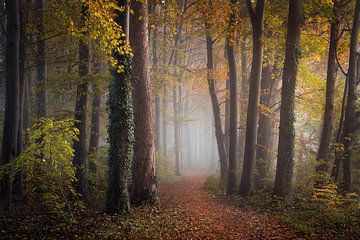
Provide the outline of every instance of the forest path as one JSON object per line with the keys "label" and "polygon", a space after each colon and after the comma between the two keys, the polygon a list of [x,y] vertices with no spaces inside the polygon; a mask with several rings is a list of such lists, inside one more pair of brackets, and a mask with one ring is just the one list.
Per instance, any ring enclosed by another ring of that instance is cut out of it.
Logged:
{"label": "forest path", "polygon": [[176,227],[174,231],[171,235],[176,239],[240,239],[244,240],[249,239],[303,239],[296,235],[294,231],[281,224],[266,214],[261,214],[254,211],[238,207],[224,201],[213,198],[202,189],[207,176],[204,172],[198,173],[188,173],[179,179],[175,181],[161,183],[159,188],[160,208],[163,212],[168,212],[171,216],[176,218]]}

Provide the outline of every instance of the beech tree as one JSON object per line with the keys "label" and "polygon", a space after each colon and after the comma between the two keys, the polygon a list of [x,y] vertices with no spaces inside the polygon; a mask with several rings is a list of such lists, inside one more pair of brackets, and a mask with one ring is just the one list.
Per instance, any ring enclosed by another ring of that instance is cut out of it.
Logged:
{"label": "beech tree", "polygon": [[286,198],[290,195],[292,184],[292,180],[294,161],[294,145],[295,135],[294,124],[295,120],[294,105],[295,91],[300,53],[300,32],[303,19],[302,12],[302,0],[289,0],[289,9],[287,31],[285,57],[284,67],[282,81],[281,101],[279,134],[278,151],[275,183],[274,188],[274,194],[280,197]]}
{"label": "beech tree", "polygon": [[[109,158],[108,163],[109,167],[108,178],[108,186],[106,198],[106,211],[111,214],[116,213],[128,212],[130,208],[129,184],[128,183],[130,172],[130,168],[133,151],[133,130],[133,114],[131,92],[133,76],[132,69],[132,58],[129,50],[125,47],[124,53],[120,53],[114,49],[113,54],[114,59],[117,60],[117,64],[112,70],[112,79],[109,88],[109,98],[107,103],[109,114],[109,124],[108,128],[109,140]],[[129,9],[127,0],[118,1],[118,6],[127,9],[126,11],[116,11],[115,22],[121,26],[123,33],[129,34],[128,15]],[[127,37],[120,34],[120,39],[128,45]]]}
{"label": "beech tree", "polygon": [[[18,132],[19,110],[19,54],[20,32],[20,25],[19,2],[18,0],[7,0],[5,1],[7,16],[7,29],[6,27],[7,37],[5,51],[6,90],[5,108],[4,127],[0,160],[1,165],[5,165],[14,161],[17,155],[17,142]],[[10,210],[11,206],[12,183],[10,177],[11,172],[6,174],[1,178],[0,199],[0,206],[2,211]]]}
{"label": "beech tree", "polygon": [[132,51],[134,55],[133,63],[134,67],[133,82],[133,97],[132,95],[134,110],[134,135],[135,135],[132,182],[131,193],[131,201],[136,204],[141,204],[145,202],[155,203],[158,200],[156,194],[157,190],[155,178],[155,144],[154,119],[151,101],[150,78],[148,52],[149,47],[148,40],[148,2],[146,0],[141,2],[139,1],[132,2],[131,6],[134,13],[131,17],[130,40]]}
{"label": "beech tree", "polygon": [[249,79],[250,79],[250,84],[248,105],[246,125],[246,130],[244,154],[243,166],[240,185],[240,196],[248,196],[252,190],[253,186],[254,176],[253,177],[256,158],[256,149],[259,112],[258,107],[260,99],[260,92],[263,57],[263,37],[265,5],[266,1],[264,0],[257,0],[254,8],[251,1],[247,0],[246,2],[252,26],[253,46],[253,54],[251,71]]}

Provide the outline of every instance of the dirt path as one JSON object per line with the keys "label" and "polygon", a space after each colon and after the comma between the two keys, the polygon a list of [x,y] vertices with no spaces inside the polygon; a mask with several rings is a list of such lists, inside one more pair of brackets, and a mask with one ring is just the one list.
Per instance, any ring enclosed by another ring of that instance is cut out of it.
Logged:
{"label": "dirt path", "polygon": [[202,188],[207,175],[204,173],[189,174],[177,181],[164,183],[160,184],[159,192],[159,196],[161,200],[161,210],[176,218],[177,226],[171,235],[176,239],[276,239],[301,239],[291,230],[280,224],[267,215],[257,213],[253,211],[237,207],[225,202],[211,198]]}

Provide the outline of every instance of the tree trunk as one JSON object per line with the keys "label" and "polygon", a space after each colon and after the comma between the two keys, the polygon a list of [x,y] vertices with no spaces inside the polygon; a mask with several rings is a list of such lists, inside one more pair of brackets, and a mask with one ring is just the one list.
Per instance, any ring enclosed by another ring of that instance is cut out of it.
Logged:
{"label": "tree trunk", "polygon": [[225,102],[225,120],[224,127],[225,141],[225,145],[227,156],[229,156],[229,152],[230,138],[229,133],[230,135],[229,125],[230,127],[230,81],[228,78],[226,81],[226,85]]}
{"label": "tree trunk", "polygon": [[[27,10],[23,3],[20,3],[19,9],[20,25],[20,31],[19,54],[19,120],[17,142],[17,156],[19,156],[23,150],[24,144],[24,133],[23,129],[24,123],[24,107],[26,80],[27,80],[26,75],[27,74],[25,69],[27,66],[27,23]],[[21,197],[23,191],[22,189],[23,171],[19,171],[15,176],[13,184],[13,194],[16,196]]]}
{"label": "tree trunk", "polygon": [[131,18],[131,29],[130,34],[131,44],[134,55],[134,77],[133,81],[134,85],[133,90],[134,117],[135,129],[135,144],[134,149],[133,176],[131,198],[132,202],[136,204],[141,204],[146,202],[157,203],[156,189],[155,168],[155,145],[154,126],[155,124],[151,102],[150,77],[148,55],[148,7],[147,0],[139,1],[132,2],[132,9],[134,13]]}
{"label": "tree trunk", "polygon": [[[7,38],[5,50],[6,87],[4,127],[1,152],[0,164],[5,165],[10,163],[15,160],[17,153],[17,139],[18,133],[19,111],[19,51],[20,31],[19,0],[6,0],[7,24]],[[0,198],[0,210],[11,210],[11,201],[12,185],[9,172],[1,179]]]}
{"label": "tree trunk", "polygon": [[250,84],[248,105],[246,125],[245,145],[244,152],[244,159],[240,187],[240,195],[244,197],[248,196],[251,192],[253,188],[254,171],[256,159],[256,152],[257,134],[259,115],[258,107],[260,98],[260,84],[262,71],[263,55],[263,34],[264,22],[265,0],[257,0],[256,7],[254,10],[250,0],[246,1],[251,19],[253,30],[253,56],[250,77]]}
{"label": "tree trunk", "polygon": [[[269,175],[270,161],[270,156],[272,144],[272,120],[269,115],[264,113],[260,113],[259,122],[258,134],[256,156],[256,169],[257,175],[255,179],[255,185],[257,189],[265,189],[266,180]],[[263,68],[261,84],[261,88],[260,105],[269,108],[271,95],[272,81],[270,67],[268,65]]]}
{"label": "tree trunk", "polygon": [[343,189],[346,193],[351,190],[352,176],[352,150],[351,148],[355,138],[356,130],[357,126],[356,111],[356,102],[357,98],[356,94],[357,70],[357,62],[358,54],[357,50],[358,44],[358,39],[360,23],[360,0],[356,0],[356,4],[354,18],[351,36],[350,48],[349,65],[347,78],[348,82],[347,104],[346,105],[344,120],[343,139],[344,146],[343,161]]}
{"label": "tree trunk", "polygon": [[[91,106],[91,128],[90,133],[89,150],[90,152],[95,153],[97,152],[99,146],[100,126],[101,120],[100,120],[101,98],[101,92],[99,88],[99,83],[94,83],[92,84],[92,88],[93,96]],[[102,64],[101,59],[98,63],[97,61],[95,68],[94,66],[94,73],[97,74],[101,74],[102,72]]]}
{"label": "tree trunk", "polygon": [[178,103],[177,94],[177,89],[175,85],[173,88],[173,107],[174,117],[173,115],[174,123],[174,135],[175,161],[175,174],[176,176],[180,176],[180,153],[179,144],[180,140],[179,131],[179,119],[178,121],[179,113]]}
{"label": "tree trunk", "polygon": [[246,39],[244,36],[241,42],[241,84],[240,105],[240,118],[239,125],[238,146],[238,155],[240,159],[243,154],[244,154],[245,132],[245,131],[242,127],[244,124],[246,117],[246,110],[245,101],[243,100],[247,99],[247,90],[249,83],[248,85],[247,68],[247,64],[246,43]]}
{"label": "tree trunk", "polygon": [[[109,87],[109,98],[107,103],[109,114],[108,136],[109,146],[109,158],[108,163],[109,167],[108,174],[108,185],[106,205],[106,211],[111,214],[115,213],[130,212],[130,199],[128,189],[128,182],[132,157],[134,136],[133,135],[133,114],[131,94],[132,78],[132,63],[130,55],[126,54],[120,54],[114,50],[113,56],[118,62],[118,66],[123,66],[125,71],[119,72],[117,68],[112,69],[112,80]],[[123,11],[121,12],[118,11],[114,21],[122,27],[124,32],[127,32],[128,27],[128,14]],[[119,7],[127,6],[127,0],[122,0],[117,2]],[[127,7],[127,13],[131,10]],[[126,40],[124,36],[120,40]]]}
{"label": "tree trunk", "polygon": [[213,111],[214,116],[215,132],[217,143],[220,162],[220,169],[221,179],[222,183],[225,183],[228,170],[228,166],[227,162],[225,146],[225,140],[222,128],[221,118],[221,114],[218,99],[216,94],[215,85],[215,81],[213,75],[214,66],[213,55],[213,42],[212,38],[209,33],[210,27],[206,25],[207,33],[206,32],[207,55],[207,79],[208,85]]}
{"label": "tree trunk", "polygon": [[[235,57],[235,52],[233,44],[234,40],[234,30],[233,28],[236,21],[235,11],[233,10],[230,16],[229,25],[229,31],[226,42],[227,57],[229,70],[230,105],[230,111],[229,134],[229,148],[228,152],[229,164],[228,175],[227,190],[227,194],[230,195],[236,193],[236,176],[237,154],[238,151],[237,146],[237,121],[238,117],[237,94],[237,75]],[[231,4],[235,4],[237,1],[231,0]]]}
{"label": "tree trunk", "polygon": [[333,10],[334,18],[329,21],[331,21],[330,40],[329,50],[328,57],[327,76],[326,85],[326,97],[325,110],[323,120],[322,132],[317,156],[317,160],[318,162],[316,168],[317,173],[322,173],[327,174],[330,165],[329,160],[329,155],[330,145],[332,133],[333,115],[334,109],[334,96],[336,76],[337,70],[336,55],[336,51],[339,33],[340,24],[339,15],[340,11],[339,6],[339,1],[335,0],[334,3]]}
{"label": "tree trunk", "polygon": [[164,159],[165,165],[167,162],[167,110],[168,102],[166,97],[167,95],[167,90],[166,83],[164,82],[162,87],[163,91],[162,105],[163,105],[162,124],[162,155]]}
{"label": "tree trunk", "polygon": [[300,47],[300,35],[302,20],[302,0],[290,0],[289,5],[289,9],[286,46],[284,69],[283,73],[281,99],[280,118],[279,133],[278,152],[276,174],[274,189],[274,194],[280,197],[285,198],[289,197],[291,191],[294,160],[294,142],[295,134],[294,125],[295,119],[294,106],[294,102],[298,65],[300,54],[299,55]]}
{"label": "tree trunk", "polygon": [[44,6],[44,0],[36,0],[36,7],[37,11],[36,16],[37,43],[37,80],[36,99],[37,113],[37,117],[46,117],[47,115],[47,70],[46,51],[46,47],[45,34],[43,14],[44,9],[43,4]]}
{"label": "tree trunk", "polygon": [[[75,127],[79,129],[79,141],[74,141],[74,157],[73,162],[76,169],[76,176],[77,180],[76,187],[77,190],[80,194],[85,195],[87,191],[88,154],[87,149],[87,110],[88,88],[88,77],[90,73],[90,47],[89,43],[87,39],[81,39],[79,45],[79,67],[78,72],[80,79],[77,85],[76,103],[75,110]],[[88,6],[85,4],[83,4],[81,12],[81,25],[85,27],[85,23],[88,13]]]}

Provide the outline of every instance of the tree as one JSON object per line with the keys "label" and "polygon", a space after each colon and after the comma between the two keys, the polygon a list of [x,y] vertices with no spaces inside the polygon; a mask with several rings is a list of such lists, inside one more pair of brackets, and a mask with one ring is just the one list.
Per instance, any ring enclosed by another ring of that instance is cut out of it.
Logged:
{"label": "tree", "polygon": [[251,0],[247,0],[246,2],[252,26],[253,34],[252,32],[253,40],[253,52],[252,65],[250,75],[250,82],[248,106],[247,114],[245,143],[243,167],[242,172],[240,186],[240,192],[241,196],[248,196],[252,190],[253,185],[256,151],[257,136],[259,113],[258,107],[260,99],[260,84],[262,71],[263,57],[263,39],[265,4],[266,0],[258,0],[254,9],[252,5]]}
{"label": "tree", "polygon": [[[96,153],[99,146],[100,126],[101,120],[100,122],[101,101],[101,92],[99,84],[97,81],[92,84],[92,91],[93,95],[91,105],[91,127],[90,134],[89,147],[89,151],[93,153]],[[102,68],[103,64],[101,60],[98,60],[94,65],[94,73],[97,74],[101,74],[103,70]]]}
{"label": "tree", "polygon": [[43,14],[44,10],[44,0],[36,0],[35,3],[37,11],[36,16],[35,25],[36,23],[37,37],[37,87],[36,94],[37,116],[40,117],[47,117],[47,87],[46,85],[48,72],[47,72],[46,49],[45,31]]}
{"label": "tree", "polygon": [[209,92],[211,100],[214,118],[215,130],[215,134],[217,143],[218,151],[220,162],[220,169],[221,179],[222,183],[225,183],[226,178],[228,170],[228,166],[227,162],[225,146],[225,139],[224,134],[222,128],[221,116],[218,98],[217,97],[215,87],[215,82],[213,74],[214,69],[213,50],[213,45],[214,43],[209,31],[210,31],[211,27],[209,24],[206,24],[206,35],[207,57],[207,79]]}
{"label": "tree", "polygon": [[[17,140],[18,134],[19,112],[19,53],[20,31],[19,0],[5,0],[7,16],[7,29],[6,27],[7,36],[5,52],[6,85],[5,115],[4,120],[4,127],[1,152],[0,164],[5,165],[14,161],[17,155]],[[9,172],[1,179],[0,200],[0,210],[11,210],[11,203],[12,185]]]}
{"label": "tree", "polygon": [[[76,169],[76,176],[77,180],[76,187],[77,190],[80,194],[85,195],[87,191],[88,152],[87,147],[87,105],[88,99],[88,80],[87,78],[90,73],[90,46],[87,38],[87,33],[83,33],[84,36],[80,39],[79,46],[79,61],[78,72],[80,79],[77,85],[76,95],[75,118],[75,127],[79,129],[79,141],[74,141],[74,157],[73,162]],[[85,22],[88,15],[88,7],[86,3],[83,3],[81,10],[81,25],[85,27]]]}
{"label": "tree", "polygon": [[[128,212],[130,209],[130,200],[128,188],[128,181],[130,173],[130,168],[133,150],[133,114],[131,94],[132,80],[132,60],[129,50],[123,53],[113,50],[113,58],[117,61],[117,65],[112,70],[112,79],[109,88],[109,98],[107,103],[109,115],[108,136],[109,134],[109,158],[108,163],[109,167],[108,176],[108,184],[106,204],[106,211],[111,214],[116,213]],[[129,8],[127,7],[127,11],[116,11],[115,22],[121,26],[123,33],[127,33],[129,28],[127,19],[128,17]],[[119,7],[126,7],[129,1],[122,0],[117,2]],[[129,44],[126,37],[120,35],[120,40],[125,41],[127,45]]]}
{"label": "tree", "polygon": [[289,8],[287,32],[284,67],[282,81],[282,83],[280,117],[278,151],[275,183],[274,188],[274,194],[280,197],[286,198],[289,197],[291,191],[294,160],[294,141],[295,135],[294,124],[295,120],[294,105],[295,91],[298,67],[300,55],[300,34],[302,22],[302,0],[289,0]]}
{"label": "tree", "polygon": [[349,65],[347,77],[348,84],[347,89],[347,101],[345,111],[344,121],[343,136],[344,151],[343,156],[343,189],[346,193],[351,190],[352,176],[352,146],[354,142],[356,136],[355,135],[357,128],[356,103],[357,98],[356,93],[357,77],[358,41],[360,22],[360,0],[357,0],[356,3],[350,43],[350,48]]}
{"label": "tree", "polygon": [[333,13],[330,19],[331,26],[330,33],[330,41],[328,53],[327,75],[326,84],[326,95],[325,110],[323,120],[322,132],[318,151],[317,156],[318,165],[316,168],[317,172],[327,174],[330,165],[329,162],[329,155],[332,130],[333,123],[334,103],[335,86],[336,78],[337,71],[338,69],[336,61],[336,54],[337,43],[339,39],[339,30],[341,21],[340,17],[341,11],[342,0],[335,0],[333,4]]}
{"label": "tree", "polygon": [[[230,14],[229,27],[229,32],[226,40],[227,60],[228,58],[229,74],[230,96],[230,112],[229,135],[229,148],[228,152],[229,164],[228,175],[227,190],[227,194],[234,194],[236,191],[236,170],[237,154],[238,150],[237,147],[237,120],[238,116],[237,111],[237,78],[236,63],[235,58],[234,43],[233,28],[236,21],[235,9],[233,9]],[[232,7],[234,8],[235,0],[231,0]]]}
{"label": "tree", "polygon": [[267,65],[263,67],[261,85],[260,108],[262,108],[262,111],[260,111],[259,123],[258,132],[257,142],[256,159],[256,164],[257,176],[255,180],[255,184],[258,189],[263,189],[265,186],[265,181],[268,176],[269,172],[271,152],[272,132],[272,120],[269,114],[270,101],[271,97],[272,81],[272,72],[270,68],[269,63],[264,63]]}
{"label": "tree", "polygon": [[133,63],[134,67],[133,84],[133,95],[134,117],[135,136],[132,183],[131,194],[131,201],[136,204],[141,204],[146,202],[157,203],[156,189],[155,168],[155,152],[154,119],[151,101],[150,78],[148,52],[148,2],[145,0],[143,1],[136,1],[132,2],[132,8],[134,13],[131,17],[131,21],[130,41],[134,57]]}

